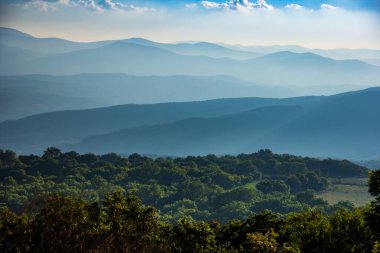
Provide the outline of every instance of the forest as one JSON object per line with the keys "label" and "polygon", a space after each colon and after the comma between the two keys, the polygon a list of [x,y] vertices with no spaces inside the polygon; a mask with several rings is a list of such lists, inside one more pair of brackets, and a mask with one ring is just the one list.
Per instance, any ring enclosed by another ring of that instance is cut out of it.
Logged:
{"label": "forest", "polygon": [[[150,158],[135,154],[125,157],[114,154],[99,155],[64,152],[52,147],[45,150],[42,156],[20,155],[8,150],[0,150],[1,196],[0,231],[0,252],[266,252],[380,252],[380,170],[372,171],[344,160],[322,159],[275,154],[268,150],[261,150],[255,153],[235,156],[214,156],[175,158]],[[316,192],[322,191],[328,187],[330,178],[349,177],[365,177],[369,175],[369,192],[375,198],[368,206],[357,208],[347,201],[332,205],[315,196]]]}
{"label": "forest", "polygon": [[242,219],[247,218],[251,215],[265,209],[282,214],[316,208],[326,214],[330,214],[343,207],[352,210],[353,204],[347,201],[331,205],[321,198],[316,197],[316,193],[325,190],[330,184],[329,178],[350,177],[368,177],[368,169],[344,160],[322,160],[313,158],[275,154],[268,150],[261,150],[256,153],[233,156],[206,156],[179,158],[151,158],[133,154],[123,157],[113,153],[103,155],[87,154],[79,154],[73,151],[64,153],[52,147],[45,150],[42,156],[28,155],[18,155],[10,150],[0,151],[0,205],[5,206],[18,213],[24,211],[26,203],[35,201],[49,193],[57,193],[67,196],[79,197],[91,202],[101,201],[107,193],[118,191],[139,197],[143,204],[153,206],[159,210],[163,220],[173,223],[184,217],[192,219],[209,221],[216,220],[223,223],[235,218]]}

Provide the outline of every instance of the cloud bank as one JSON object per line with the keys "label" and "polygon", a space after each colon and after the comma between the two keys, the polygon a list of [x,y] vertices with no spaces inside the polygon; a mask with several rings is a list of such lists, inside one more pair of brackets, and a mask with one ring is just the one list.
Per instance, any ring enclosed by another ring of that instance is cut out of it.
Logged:
{"label": "cloud bank", "polygon": [[209,9],[224,9],[237,10],[241,10],[245,11],[255,9],[264,9],[273,10],[274,8],[273,6],[269,4],[264,0],[257,0],[256,2],[252,2],[248,0],[232,0],[224,3],[220,3],[211,1],[202,1],[201,4],[204,8]]}
{"label": "cloud bank", "polygon": [[[201,1],[201,5],[206,9],[216,9],[229,10],[246,11],[258,9],[273,10],[276,8],[265,0],[258,0],[255,2],[247,0],[233,0],[220,3],[221,2],[210,1]],[[306,10],[313,11],[316,9],[309,9],[299,4],[294,3],[290,3],[278,9],[299,10]],[[319,10],[338,10],[342,8],[326,3],[324,3],[319,6]]]}
{"label": "cloud bank", "polygon": [[283,8],[287,9],[298,10],[302,10],[305,8],[301,5],[297,4],[288,4]]}
{"label": "cloud bank", "polygon": [[82,7],[88,10],[99,12],[103,12],[108,10],[113,11],[121,11],[119,12],[128,11],[144,11],[155,10],[152,8],[137,6],[131,4],[127,4],[113,0],[24,0],[24,2],[16,5],[23,7],[21,8],[26,9],[37,9],[43,11],[53,11],[57,10],[61,6]]}
{"label": "cloud bank", "polygon": [[[125,11],[137,11],[142,12],[144,11],[155,10],[155,8],[144,6],[138,6],[127,3],[131,1],[111,0],[24,0],[15,5],[21,6],[24,9],[36,9],[47,12],[48,11],[56,11],[61,6],[82,7],[88,10],[97,12],[114,11],[124,12]],[[300,4],[296,3],[291,3],[276,8],[265,0],[228,0],[223,2],[212,0],[199,0],[194,2],[189,2],[184,5],[185,9],[199,10],[198,6],[207,10],[227,10],[248,12],[254,10],[272,10],[276,9],[301,10],[313,10],[306,8]],[[324,3],[319,6],[321,10],[337,10],[342,8],[328,3]],[[158,8],[170,8],[169,5],[161,4]],[[140,2],[145,4],[145,0]],[[146,2],[151,4],[155,1],[150,2]]]}
{"label": "cloud bank", "polygon": [[340,9],[339,7],[329,4],[321,4],[321,9],[324,10],[336,10]]}
{"label": "cloud bank", "polygon": [[340,47],[361,48],[379,48],[380,42],[380,16],[372,11],[350,9],[345,6],[335,6],[328,0],[311,5],[305,0],[274,1],[240,0],[229,1],[219,0],[188,0],[175,4],[161,4],[154,5],[156,0],[25,0],[19,0],[18,5],[0,0],[0,26],[18,29],[39,37],[57,37],[79,41],[89,41],[115,39],[122,39],[130,37],[141,37],[162,42],[189,41],[197,41],[222,42],[232,44],[259,45],[299,45],[315,48],[336,48]]}

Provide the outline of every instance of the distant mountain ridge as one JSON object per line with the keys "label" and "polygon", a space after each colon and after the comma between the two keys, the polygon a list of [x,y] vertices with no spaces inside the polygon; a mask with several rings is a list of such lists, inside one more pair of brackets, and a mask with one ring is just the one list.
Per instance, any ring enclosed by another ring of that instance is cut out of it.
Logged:
{"label": "distant mountain ridge", "polygon": [[281,99],[248,98],[213,100],[201,102],[175,103],[144,105],[128,105],[88,110],[56,112],[32,116],[19,120],[0,123],[0,148],[9,148],[23,153],[40,152],[48,146],[58,146],[64,150],[76,150],[82,152],[106,153],[110,152],[125,153],[136,153],[180,156],[189,155],[249,153],[262,148],[269,148],[278,152],[286,152],[308,156],[344,158],[358,160],[373,159],[378,157],[380,148],[380,120],[379,116],[380,100],[380,87],[361,91],[345,93],[332,96],[308,97]]}
{"label": "distant mountain ridge", "polygon": [[124,42],[133,43],[139,45],[150,46],[168,50],[179,54],[188,55],[205,55],[217,58],[230,58],[238,60],[250,59],[262,55],[257,53],[231,49],[220,45],[206,42],[188,43],[177,43],[173,44],[167,43],[160,43],[141,38],[132,38],[120,40],[112,40],[93,42],[76,42],[55,38],[37,38],[23,32],[10,28],[0,27],[0,45],[9,46],[21,49],[34,51],[39,53],[50,54],[68,53],[68,52],[105,46],[115,42]]}
{"label": "distant mountain ridge", "polygon": [[357,59],[361,60],[370,59],[380,59],[380,49],[367,49],[363,48],[355,49],[342,48],[328,49],[316,49],[308,48],[296,45],[283,45],[261,46],[249,46],[237,45],[221,44],[224,46],[233,49],[244,51],[253,52],[261,54],[268,54],[281,51],[289,51],[297,53],[302,53],[309,52],[314,53],[319,55],[337,60],[344,60]]}
{"label": "distant mountain ridge", "polygon": [[66,53],[72,51],[93,48],[103,46],[109,43],[108,41],[92,42],[85,43],[79,42],[75,42],[62,39],[58,38],[37,38],[30,35],[26,33],[10,28],[0,27],[0,45],[10,46],[16,48],[33,51],[42,54],[53,54]]}
{"label": "distant mountain ridge", "polygon": [[378,157],[380,148],[380,113],[380,88],[356,92],[329,97],[323,101],[319,101],[315,104],[294,106],[264,107],[245,112],[232,115],[206,119],[190,119],[166,125],[127,129],[104,135],[89,137],[77,144],[64,147],[85,152],[105,152],[111,150],[128,153],[136,151],[149,154],[166,155],[198,155],[211,153],[222,154],[229,154],[248,153],[261,148],[269,148],[278,152],[286,152],[304,155],[324,157],[334,156],[339,158],[360,159],[372,159]]}
{"label": "distant mountain ridge", "polygon": [[[86,138],[76,145],[61,146],[66,149],[73,149],[82,152],[87,152],[106,153],[111,149],[119,153],[136,153],[154,154],[166,156],[180,156],[210,154],[237,154],[248,150],[245,148],[256,141],[260,140],[261,136],[269,133],[302,113],[302,108],[295,106],[276,106],[274,107],[265,107],[231,115],[227,115],[209,119],[201,118],[195,118],[187,119],[170,124],[138,127],[129,129],[121,130],[108,134],[90,137]],[[241,139],[242,133],[246,135]]]}
{"label": "distant mountain ridge", "polygon": [[327,99],[326,97],[301,97],[299,98],[278,99],[252,98],[223,99],[197,102],[173,103],[169,103],[145,105],[124,105],[94,109],[45,113],[28,117],[22,119],[0,123],[0,148],[11,148],[19,152],[40,152],[47,146],[55,145],[66,142],[75,143],[88,136],[109,133],[122,129],[149,125],[166,124],[190,118],[205,118],[221,116],[228,114],[238,113],[257,108],[268,106],[288,105],[295,106],[300,104],[314,106]]}
{"label": "distant mountain ridge", "polygon": [[228,58],[236,60],[246,60],[255,58],[263,55],[253,52],[243,51],[239,50],[235,50],[216,44],[206,42],[186,43],[177,43],[173,44],[163,43],[159,43],[140,38],[131,38],[123,41],[130,43],[134,43],[139,45],[150,46],[159,48],[167,50],[178,54],[190,56],[198,56],[202,55],[211,57],[216,58]]}
{"label": "distant mountain ridge", "polygon": [[380,67],[367,64],[357,60],[334,60],[310,53],[278,52],[263,56],[257,53],[228,48],[218,45],[204,42],[196,43],[171,44],[159,43],[137,38],[117,41],[105,41],[89,43],[79,43],[56,39],[40,39],[22,34],[20,36],[15,30],[10,33],[0,29],[0,45],[10,46],[24,50],[31,50],[39,53],[43,52],[47,55],[24,61],[4,63],[0,69],[0,74],[5,75],[35,74],[68,75],[87,73],[124,73],[147,76],[152,75],[194,75],[199,76],[222,75],[231,75],[251,82],[269,84],[278,86],[295,85],[305,86],[328,85],[354,85],[373,86],[380,85]]}
{"label": "distant mountain ridge", "polygon": [[211,76],[207,77],[185,76],[156,76],[142,77],[116,73],[114,74],[85,74],[70,76],[55,76],[37,75],[15,76],[0,76],[0,122],[5,120],[16,119],[39,113],[72,109],[84,109],[122,104],[135,103],[140,104],[170,102],[196,101],[231,97],[289,97],[293,95],[292,91],[282,87],[268,87],[246,82],[229,76]]}
{"label": "distant mountain ridge", "polygon": [[[9,148],[21,153],[39,153],[48,146],[58,146],[65,150],[74,149],[85,152],[113,152],[125,153],[136,152],[161,155],[216,154],[252,152],[262,148],[268,148],[281,153],[285,152],[314,156],[330,156],[360,160],[378,159],[380,124],[379,119],[380,93],[378,88],[327,96],[292,97],[298,94],[317,94],[318,90],[330,91],[321,94],[334,94],[338,91],[355,90],[380,85],[380,67],[365,63],[361,59],[376,63],[380,55],[380,51],[365,49],[310,50],[297,46],[254,47],[221,45],[206,42],[184,43],[160,43],[140,38],[83,43],[54,38],[37,38],[13,29],[0,28],[0,124],[0,148]],[[228,97],[236,99],[209,100]],[[278,99],[257,97],[283,97]],[[326,56],[335,54],[335,59]],[[344,58],[351,55],[355,58]]]}

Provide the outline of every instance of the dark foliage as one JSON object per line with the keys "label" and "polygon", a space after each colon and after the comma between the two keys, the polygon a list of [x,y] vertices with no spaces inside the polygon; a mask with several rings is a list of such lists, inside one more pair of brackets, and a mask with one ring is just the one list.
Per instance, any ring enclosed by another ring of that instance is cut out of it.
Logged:
{"label": "dark foliage", "polygon": [[217,156],[213,155],[181,158],[162,158],[152,159],[135,153],[126,158],[113,153],[104,155],[86,154],[81,155],[73,151],[64,153],[53,147],[47,148],[42,156],[28,155],[17,156],[13,151],[0,151],[0,205],[7,206],[13,211],[19,213],[46,194],[59,193],[65,196],[79,197],[89,201],[98,201],[103,198],[107,192],[120,191],[138,196],[144,204],[157,207],[164,220],[174,223],[180,218],[210,221],[215,220],[224,223],[233,218],[246,218],[265,209],[284,214],[291,212],[306,210],[311,207],[316,208],[325,213],[332,213],[337,208],[320,199],[316,198],[315,193],[326,189],[330,185],[326,175],[335,174],[358,177],[367,173],[367,169],[345,161],[321,160],[288,155],[277,155],[268,150],[261,150],[256,153],[236,156]]}
{"label": "dark foliage", "polygon": [[173,225],[162,221],[156,209],[142,205],[140,200],[134,196],[125,196],[119,190],[113,194],[107,194],[102,201],[90,203],[79,198],[65,197],[57,194],[47,195],[43,206],[36,212],[29,215],[17,215],[5,208],[0,213],[0,251],[5,253],[12,252],[89,252],[105,253],[110,252],[163,252],[167,253],[174,252],[261,252],[265,253],[306,252],[335,252],[339,253],[352,252],[377,252],[378,243],[374,235],[369,228],[369,224],[363,221],[366,210],[357,209],[350,211],[343,209],[330,216],[323,215],[320,211],[312,210],[291,214],[287,217],[282,217],[269,211],[264,211],[251,216],[245,220],[232,220],[223,225],[215,221],[209,222],[181,219]]}

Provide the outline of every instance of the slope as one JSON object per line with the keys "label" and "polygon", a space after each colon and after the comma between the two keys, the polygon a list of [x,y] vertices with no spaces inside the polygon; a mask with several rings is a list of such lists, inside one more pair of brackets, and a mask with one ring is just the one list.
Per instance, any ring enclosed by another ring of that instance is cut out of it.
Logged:
{"label": "slope", "polygon": [[278,152],[287,152],[311,156],[329,156],[353,159],[372,159],[378,157],[380,146],[380,110],[380,88],[376,88],[363,91],[347,93],[329,97],[311,104],[314,106],[301,104],[297,107],[266,107],[243,113],[227,116],[204,119],[189,119],[184,121],[158,126],[141,127],[122,130],[110,134],[88,138],[74,146],[65,146],[69,149],[77,149],[82,151],[107,152],[113,151],[126,153],[135,152],[163,155],[189,155],[215,153],[217,154],[251,152],[263,148],[269,148]]}
{"label": "slope", "polygon": [[35,51],[44,54],[51,54],[64,53],[77,50],[99,47],[105,45],[111,42],[106,41],[94,42],[87,43],[75,42],[57,38],[37,38],[30,35],[11,28],[0,27],[0,45],[18,48],[25,50]]}
{"label": "slope", "polygon": [[173,44],[165,43],[159,43],[151,41],[141,38],[132,38],[125,40],[126,42],[133,43],[146,46],[150,46],[159,48],[167,50],[178,54],[192,56],[201,56],[199,55],[207,56],[215,58],[229,58],[237,60],[246,60],[255,58],[262,55],[254,52],[243,51],[239,50],[234,50],[217,44],[204,42],[188,43],[177,43]]}
{"label": "slope", "polygon": [[66,145],[60,146],[64,149],[76,150],[80,152],[85,152],[106,153],[110,151],[121,153],[134,153],[134,152],[146,154],[182,156],[208,154],[236,154],[245,150],[247,145],[260,139],[261,136],[279,127],[298,115],[302,112],[302,108],[294,106],[281,106],[277,107],[268,107],[260,108],[241,113],[208,119],[204,118],[198,118],[188,119],[171,124],[152,126],[146,126],[122,130],[109,134],[91,137],[85,139],[76,145]]}
{"label": "slope", "polygon": [[265,106],[311,104],[315,105],[324,101],[326,97],[299,97],[301,98],[278,99],[250,98],[228,99],[223,99],[198,102],[174,103],[169,103],[146,105],[126,105],[87,110],[69,111],[46,113],[28,117],[19,120],[0,122],[0,148],[14,149],[16,151],[25,153],[32,152],[40,152],[48,146],[55,145],[65,142],[77,142],[88,136],[109,133],[116,130],[147,125],[165,124],[189,118],[198,117],[213,117],[241,112]]}
{"label": "slope", "polygon": [[226,75],[234,76],[251,82],[281,85],[303,85],[301,86],[346,84],[363,85],[378,85],[380,81],[380,67],[373,66],[363,62],[350,60],[338,61],[308,53],[299,54],[288,52],[280,52],[250,60],[238,61],[225,58],[217,59],[204,56],[184,56],[156,47],[139,45],[134,43],[122,42],[117,42],[94,49],[81,50],[63,54],[49,56],[26,63],[6,66],[1,69],[1,74],[44,74],[65,75],[85,73],[113,73],[117,72],[138,75]]}
{"label": "slope", "polygon": [[39,113],[71,109],[82,109],[132,103],[144,104],[168,102],[177,102],[205,100],[229,97],[289,97],[293,94],[285,88],[273,87],[267,87],[246,82],[232,77],[224,76],[197,77],[193,76],[175,76],[161,77],[157,76],[141,77],[122,74],[83,74],[72,76],[51,76],[39,75],[17,76],[6,76],[0,77],[0,92],[2,100],[0,110],[0,121],[19,118]]}

